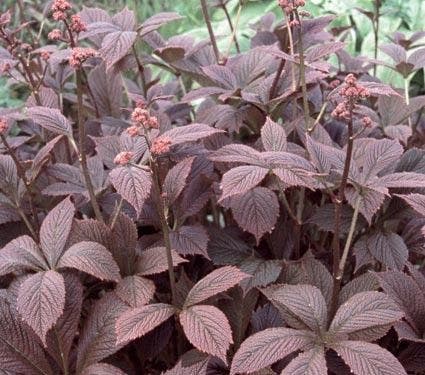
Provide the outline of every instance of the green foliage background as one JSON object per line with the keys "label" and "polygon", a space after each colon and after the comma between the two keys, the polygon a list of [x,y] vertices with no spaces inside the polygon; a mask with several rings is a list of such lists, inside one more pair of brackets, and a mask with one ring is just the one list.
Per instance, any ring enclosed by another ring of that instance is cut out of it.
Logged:
{"label": "green foliage background", "polygon": [[[78,9],[83,5],[88,6],[97,6],[108,10],[112,14],[125,6],[135,11],[140,22],[154,14],[163,11],[173,11],[182,15],[184,19],[166,26],[161,31],[166,37],[186,33],[200,39],[208,37],[198,0],[120,0],[112,2],[108,0],[73,0]],[[355,55],[361,54],[372,57],[374,46],[372,25],[368,17],[356,8],[373,11],[374,7],[374,0],[309,0],[306,9],[314,16],[332,14],[337,16],[332,25],[340,27],[351,26],[346,39],[349,51]],[[421,0],[382,0],[380,24],[380,44],[388,42],[388,37],[396,31],[409,33],[423,29],[425,16],[425,2]],[[239,25],[237,29],[237,36],[243,51],[249,48],[249,37],[253,32],[249,26],[257,22],[266,12],[273,11],[280,19],[281,13],[276,0],[230,0],[227,6],[234,23],[236,22],[238,11],[241,5]],[[45,0],[1,0],[0,5],[0,12],[8,9],[15,10],[19,13],[19,8],[24,8],[26,13],[35,19],[41,21],[45,20],[45,14],[50,2]],[[219,41],[219,47],[225,52],[228,48],[230,32],[223,10],[215,7],[211,12],[214,30]],[[10,107],[20,105],[19,93],[10,91],[4,79],[0,81],[0,107]],[[379,77],[385,81],[397,87],[402,87],[403,82],[394,72],[386,68],[379,68]],[[43,29],[50,30],[53,26],[48,19]],[[389,60],[384,54],[379,54],[378,59]],[[420,78],[416,78],[423,87],[423,73]],[[19,24],[21,17],[15,16],[14,21]]]}

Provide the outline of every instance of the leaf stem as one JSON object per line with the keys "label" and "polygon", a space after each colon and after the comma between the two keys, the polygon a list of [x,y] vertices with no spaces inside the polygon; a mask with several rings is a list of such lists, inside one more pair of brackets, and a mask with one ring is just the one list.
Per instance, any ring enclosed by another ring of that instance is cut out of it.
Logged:
{"label": "leaf stem", "polygon": [[351,164],[354,143],[353,130],[353,108],[351,105],[350,111],[350,115],[348,123],[348,140],[345,160],[342,178],[337,197],[335,198],[334,221],[334,234],[332,243],[333,251],[333,268],[334,284],[332,301],[331,306],[331,317],[336,312],[337,303],[342,275],[340,275],[341,254],[340,253],[340,237],[341,215],[342,205],[345,197],[345,193]]}
{"label": "leaf stem", "polygon": [[309,113],[308,98],[306,82],[305,69],[304,49],[303,42],[303,37],[302,33],[303,33],[302,23],[297,10],[296,9],[294,13],[299,25],[298,28],[298,41],[299,45],[300,73],[301,84],[303,100],[304,115],[305,121],[305,127],[308,131],[309,127],[309,122],[310,118]]}
{"label": "leaf stem", "polygon": [[146,100],[147,92],[147,85],[146,78],[144,73],[144,69],[143,65],[138,56],[137,53],[135,46],[133,44],[132,48],[132,51],[136,61],[138,69],[139,74],[141,78],[143,94]]}
{"label": "leaf stem", "polygon": [[151,160],[151,167],[154,186],[154,192],[156,196],[157,209],[160,221],[166,251],[168,270],[172,300],[172,304],[177,307],[177,301],[176,282],[173,262],[171,249],[170,230],[168,222],[166,215],[165,207],[163,198],[161,194],[161,188],[159,178],[159,173],[156,161]]}
{"label": "leaf stem", "polygon": [[6,148],[8,153],[11,157],[14,162],[15,166],[16,166],[18,175],[22,180],[24,182],[25,188],[28,194],[28,200],[33,218],[34,223],[36,228],[35,229],[36,233],[38,232],[39,226],[38,216],[33,202],[33,193],[30,182],[28,180],[25,171],[15,153],[12,148],[9,144],[6,138],[3,134],[0,134],[0,138],[2,142]]}
{"label": "leaf stem", "polygon": [[235,29],[232,22],[231,18],[226,5],[224,2],[221,2],[220,6],[223,10],[224,12],[229,25],[230,30],[232,34],[232,40],[234,40],[236,49],[239,54],[240,52],[240,48],[235,31],[234,32]]}
{"label": "leaf stem", "polygon": [[[409,106],[410,104],[410,95],[409,91],[410,83],[410,79],[407,77],[405,77],[404,80],[404,89],[406,105]],[[412,120],[410,114],[408,117],[408,124],[412,129]]]}
{"label": "leaf stem", "polygon": [[220,62],[220,54],[217,46],[217,42],[214,34],[210,18],[208,11],[208,6],[207,8],[206,0],[200,0],[201,4],[202,12],[206,23],[212,46],[215,57],[217,64],[221,63]]}
{"label": "leaf stem", "polygon": [[[236,34],[237,29],[239,24],[242,8],[242,4],[240,2],[239,4],[238,11],[237,13],[235,27],[231,26],[232,32],[231,36],[227,50],[226,55],[224,55],[228,57],[230,55],[231,47],[234,41],[235,41],[235,45],[237,45]],[[240,53],[239,47],[237,47],[238,53]]]}
{"label": "leaf stem", "polygon": [[97,220],[104,224],[104,220],[98,203],[96,197],[90,174],[88,167],[87,161],[87,157],[85,149],[85,143],[86,135],[85,131],[83,99],[83,89],[81,72],[78,68],[76,71],[77,99],[78,123],[78,139],[79,159],[81,166],[87,190],[89,194],[90,200],[92,206]]}

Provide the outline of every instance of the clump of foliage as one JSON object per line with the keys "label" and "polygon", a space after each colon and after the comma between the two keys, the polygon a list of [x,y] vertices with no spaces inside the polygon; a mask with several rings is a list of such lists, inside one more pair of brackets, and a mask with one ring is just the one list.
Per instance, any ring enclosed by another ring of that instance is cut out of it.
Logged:
{"label": "clump of foliage", "polygon": [[[181,19],[177,13],[159,13],[138,24],[134,13],[126,8],[112,16],[102,9],[85,7],[79,12],[66,0],[53,0],[48,15],[57,26],[49,32],[49,44],[37,47],[25,42],[26,22],[13,28],[11,12],[0,14],[0,71],[14,84],[26,87],[29,96],[23,108],[0,110],[0,370],[15,374],[333,374],[380,375],[418,373],[425,371],[425,277],[424,273],[425,205],[424,96],[412,96],[408,78],[425,67],[425,49],[419,46],[424,33],[394,35],[392,43],[380,47],[395,63],[349,56],[343,43],[326,30],[333,17],[310,17],[303,0],[279,0],[280,18],[268,12],[254,27],[249,50],[220,49],[210,18],[210,5],[226,7],[226,1],[200,1],[210,40],[198,42],[186,35],[163,38],[158,29]],[[374,68],[383,64],[400,74],[406,84],[402,93],[379,81]],[[228,40],[237,47],[236,24]],[[326,61],[331,54],[339,63],[337,67]]]}

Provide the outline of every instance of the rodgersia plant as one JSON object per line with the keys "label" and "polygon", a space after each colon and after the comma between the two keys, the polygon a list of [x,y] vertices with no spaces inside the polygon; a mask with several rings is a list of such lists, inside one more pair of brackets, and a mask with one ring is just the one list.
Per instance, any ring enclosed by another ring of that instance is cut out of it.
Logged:
{"label": "rodgersia plant", "polygon": [[[161,13],[139,23],[127,7],[113,16],[101,9],[86,7],[79,11],[68,0],[51,1],[48,19],[27,22],[23,13],[21,26],[14,29],[10,12],[0,15],[0,70],[12,85],[29,94],[23,109],[0,109],[0,371],[9,374],[350,374],[363,375],[418,374],[425,371],[424,317],[425,169],[423,96],[414,96],[409,84],[412,75],[422,69],[425,53],[420,44],[423,32],[409,38],[399,33],[381,49],[395,61],[391,67],[407,79],[404,92],[378,81],[373,73],[379,61],[350,56],[336,36],[326,31],[332,17],[312,18],[304,9],[306,1],[280,0],[281,18],[266,13],[253,27],[249,50],[240,51],[244,43],[235,37],[238,24],[230,19],[229,51],[219,51],[214,28],[209,27],[209,41],[198,41],[184,34],[165,40],[158,31],[162,25],[180,20],[176,13]],[[205,23],[210,26],[208,6],[220,7],[228,14],[227,1],[201,2]],[[331,65],[326,59],[336,53],[338,66]]]}

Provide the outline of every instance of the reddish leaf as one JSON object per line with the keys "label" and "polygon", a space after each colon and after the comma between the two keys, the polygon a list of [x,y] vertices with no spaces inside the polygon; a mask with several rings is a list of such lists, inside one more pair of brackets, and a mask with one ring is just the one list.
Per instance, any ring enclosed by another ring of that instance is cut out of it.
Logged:
{"label": "reddish leaf", "polygon": [[413,278],[404,273],[397,271],[388,271],[375,274],[384,292],[388,294],[403,311],[406,319],[412,327],[414,327],[419,331],[425,328],[425,312],[423,307],[425,304],[425,298],[423,291]]}
{"label": "reddish leaf", "polygon": [[264,178],[267,174],[268,170],[264,168],[256,166],[241,166],[232,169],[223,175],[222,181],[220,186],[222,190],[222,194],[219,200],[223,200],[234,195],[243,194],[247,192],[257,186]]}
{"label": "reddish leaf", "polygon": [[158,303],[136,308],[130,309],[123,313],[118,319],[116,323],[117,344],[122,344],[133,340],[146,334],[170,318],[175,312],[175,308],[170,305],[162,303]]}
{"label": "reddish leaf", "polygon": [[306,324],[307,327],[319,334],[327,329],[327,308],[325,299],[319,289],[310,285],[286,285],[282,286],[271,286],[272,295],[266,292],[266,296],[272,300],[272,302],[282,305]]}
{"label": "reddish leaf", "polygon": [[80,316],[83,299],[83,288],[77,276],[69,274],[64,276],[66,294],[65,295],[65,302],[63,314],[61,315],[56,324],[54,330],[50,330],[47,335],[47,349],[65,373],[70,363],[69,356],[78,328],[80,320]]}
{"label": "reddish leaf", "polygon": [[170,239],[172,248],[176,250],[180,254],[184,255],[193,254],[200,254],[209,259],[207,251],[207,246],[209,239],[208,234],[204,227],[197,225],[191,226],[183,226],[176,230],[170,232]]}
{"label": "reddish leaf", "polygon": [[344,361],[356,375],[408,375],[401,365],[398,361],[391,353],[375,344],[358,341],[341,341],[330,346],[342,357]]}
{"label": "reddish leaf", "polygon": [[86,321],[79,340],[77,364],[78,373],[84,368],[96,363],[120,350],[125,345],[121,344],[117,345],[116,340],[115,325],[117,318],[129,307],[112,293],[108,293],[94,304]]}
{"label": "reddish leaf", "polygon": [[17,238],[8,243],[4,248],[0,250],[0,275],[5,275],[11,272],[18,271],[25,269],[30,269],[36,271],[47,270],[48,266],[45,261],[42,254],[37,245],[31,237],[25,235]]}
{"label": "reddish leaf", "polygon": [[379,185],[384,187],[391,188],[421,188],[425,187],[425,175],[420,173],[408,172],[402,172],[400,173],[394,173],[386,175],[382,177],[378,180]]}
{"label": "reddish leaf", "polygon": [[249,276],[233,266],[227,266],[215,270],[196,283],[190,291],[183,306],[188,307],[197,304],[217,294],[225,291],[236,285],[241,281]]}
{"label": "reddish leaf", "polygon": [[[168,266],[166,252],[166,247],[155,247],[149,249],[142,252],[138,262],[137,269],[138,274],[143,276],[152,275],[164,272],[168,270]],[[173,249],[172,254],[173,265],[176,266],[182,263],[187,261],[179,256]]]}
{"label": "reddish leaf", "polygon": [[181,19],[182,18],[179,14],[172,12],[161,12],[152,16],[146,20],[145,20],[141,26],[141,34],[140,32],[141,37],[159,28],[163,25],[169,22]]}
{"label": "reddish leaf", "polygon": [[208,137],[214,134],[223,132],[222,130],[216,129],[205,124],[197,124],[193,124],[177,127],[167,131],[160,136],[160,138],[169,138],[172,140],[172,144],[175,145],[187,142],[191,142],[200,140]]}
{"label": "reddish leaf", "polygon": [[271,120],[271,118],[267,116],[266,122],[261,129],[261,138],[263,146],[266,151],[286,151],[287,145],[287,140],[285,131],[282,126]]}
{"label": "reddish leaf", "polygon": [[232,375],[244,373],[251,373],[264,368],[274,363],[290,354],[299,350],[309,350],[314,344],[315,336],[311,333],[307,331],[296,330],[287,328],[270,328],[252,335],[244,341],[235,355],[232,362],[230,374]]}
{"label": "reddish leaf", "polygon": [[56,323],[64,311],[65,301],[65,287],[63,277],[55,271],[50,270],[45,272],[40,272],[26,279],[20,287],[17,302],[17,308],[23,319],[35,332],[40,338],[46,346],[46,334]]}
{"label": "reddish leaf", "polygon": [[129,276],[124,278],[118,283],[115,291],[118,297],[128,304],[132,307],[136,308],[145,305],[153,298],[155,291],[155,286],[154,282],[146,278],[135,275],[133,276]]}
{"label": "reddish leaf", "polygon": [[87,273],[102,280],[120,281],[120,274],[119,269],[110,252],[102,245],[95,242],[83,241],[71,246],[60,259],[57,266],[60,268],[70,267]]}
{"label": "reddish leaf", "polygon": [[213,306],[201,305],[196,306],[192,306],[182,311],[179,316],[184,332],[189,341],[198,349],[203,352],[216,356],[227,363],[226,354],[228,349],[233,342],[231,328],[225,315],[217,308]]}
{"label": "reddish leaf", "polygon": [[421,194],[407,194],[405,195],[401,194],[397,194],[395,195],[401,198],[408,204],[417,212],[423,216],[425,216],[425,195]]}
{"label": "reddish leaf", "polygon": [[99,51],[101,55],[104,59],[106,63],[107,69],[109,69],[126,55],[132,47],[137,37],[137,32],[133,31],[118,31],[109,33],[105,36],[102,42],[102,46]]}
{"label": "reddish leaf", "polygon": [[235,162],[249,164],[258,165],[262,165],[261,158],[261,153],[254,149],[248,146],[241,144],[231,144],[223,147],[213,153],[209,157],[209,159],[214,161],[221,162],[229,162],[233,163]]}
{"label": "reddish leaf", "polygon": [[75,208],[69,198],[65,199],[54,208],[51,210],[42,223],[40,231],[40,241],[43,252],[46,257],[50,267],[55,267],[57,262],[61,256],[63,252],[71,229],[73,217],[75,212]]}
{"label": "reddish leaf", "polygon": [[187,158],[180,162],[169,171],[164,181],[163,190],[165,194],[165,200],[168,206],[173,204],[185,187],[187,178],[191,170],[194,158]]}
{"label": "reddish leaf", "polygon": [[294,359],[285,368],[281,373],[281,375],[318,375],[327,374],[327,368],[324,351],[323,347],[317,347],[300,354]]}
{"label": "reddish leaf", "polygon": [[72,127],[70,121],[57,109],[50,108],[38,106],[28,108],[27,113],[28,117],[41,126],[46,129],[54,133],[59,134],[70,136],[72,135]]}
{"label": "reddish leaf", "polygon": [[15,310],[2,298],[0,298],[0,357],[1,369],[4,374],[40,374],[51,375],[54,373],[51,368],[47,359],[44,351],[40,344],[38,339],[32,330],[26,325],[22,321]]}
{"label": "reddish leaf", "polygon": [[279,204],[275,193],[268,189],[263,187],[258,187],[232,198],[231,205],[234,218],[241,228],[253,234],[255,237],[258,243],[263,235],[267,232],[271,232],[276,224],[279,213]]}
{"label": "reddish leaf", "polygon": [[357,293],[341,306],[338,310],[330,326],[329,331],[335,334],[344,333],[348,333],[379,325],[384,325],[395,322],[403,317],[403,313],[399,308],[385,293],[373,292],[367,292]]}
{"label": "reddish leaf", "polygon": [[86,368],[82,371],[81,375],[101,375],[99,374],[106,375],[125,375],[125,373],[120,369],[109,364],[103,363],[99,363],[97,364],[93,364]]}
{"label": "reddish leaf", "polygon": [[239,268],[244,272],[253,276],[242,281],[241,282],[241,286],[246,295],[252,288],[259,287],[263,287],[277,280],[282,270],[282,263],[278,260],[265,260],[252,257],[249,257],[241,263],[240,262]]}
{"label": "reddish leaf", "polygon": [[150,192],[152,183],[151,174],[137,167],[131,166],[126,167],[119,167],[112,170],[109,175],[112,184],[119,194],[134,207],[138,215],[140,214],[144,203]]}

